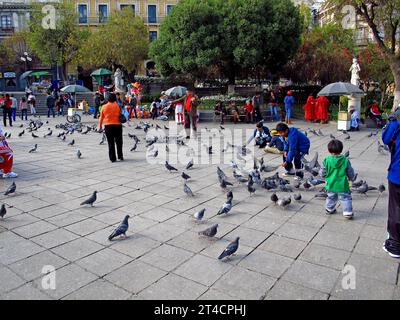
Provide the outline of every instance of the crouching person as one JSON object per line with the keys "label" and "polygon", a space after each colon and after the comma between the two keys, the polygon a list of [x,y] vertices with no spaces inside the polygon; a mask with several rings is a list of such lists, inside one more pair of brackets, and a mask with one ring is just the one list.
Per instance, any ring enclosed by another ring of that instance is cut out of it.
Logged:
{"label": "crouching person", "polygon": [[268,127],[264,126],[262,122],[258,122],[260,123],[257,123],[256,128],[253,133],[251,137],[249,139],[246,144],[247,146],[254,138],[255,142],[255,145],[259,146],[259,148],[264,148],[267,144],[267,143],[271,141],[271,135],[269,130]]}
{"label": "crouching person", "polygon": [[2,173],[2,177],[5,178],[15,178],[19,175],[13,172],[12,173],[13,161],[13,152],[9,146],[6,140],[2,127],[0,127],[0,173]]}

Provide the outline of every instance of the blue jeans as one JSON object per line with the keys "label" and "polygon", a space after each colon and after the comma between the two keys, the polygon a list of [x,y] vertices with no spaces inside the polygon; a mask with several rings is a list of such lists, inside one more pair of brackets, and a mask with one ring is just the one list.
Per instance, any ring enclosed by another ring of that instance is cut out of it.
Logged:
{"label": "blue jeans", "polygon": [[292,107],[290,106],[285,106],[286,116],[286,117],[290,119],[292,116]]}
{"label": "blue jeans", "polygon": [[17,109],[15,108],[10,109],[12,110],[12,117],[13,121],[16,121],[16,117]]}
{"label": "blue jeans", "polygon": [[270,105],[269,108],[270,108],[271,118],[273,120],[279,121],[278,106],[276,105]]}
{"label": "blue jeans", "polygon": [[50,117],[50,112],[53,116],[54,118],[55,116],[55,114],[54,107],[48,107],[47,117]]}
{"label": "blue jeans", "polygon": [[[308,150],[307,152],[298,152],[295,156],[294,154],[293,160],[295,168],[296,169],[302,169],[302,164],[301,160],[303,156],[303,155],[308,154]],[[293,168],[293,164],[290,162],[289,164],[288,162],[285,168],[288,172],[292,170]],[[283,162],[286,162],[286,158],[287,157],[283,156]]]}
{"label": "blue jeans", "polygon": [[350,191],[341,193],[328,192],[328,196],[326,200],[326,208],[330,211],[334,210],[339,199],[341,203],[343,209],[343,213],[348,213],[348,214],[353,212],[352,203],[352,196]]}
{"label": "blue jeans", "polygon": [[24,120],[24,116],[25,116],[25,120],[27,120],[27,111],[29,110],[25,109],[22,109],[21,112],[21,120]]}

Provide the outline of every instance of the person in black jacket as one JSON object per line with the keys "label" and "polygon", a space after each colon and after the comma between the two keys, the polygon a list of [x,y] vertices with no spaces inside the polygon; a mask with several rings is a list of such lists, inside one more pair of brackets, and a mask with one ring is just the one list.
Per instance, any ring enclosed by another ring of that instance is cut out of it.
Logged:
{"label": "person in black jacket", "polygon": [[257,123],[256,128],[253,133],[253,134],[249,139],[246,144],[247,146],[254,138],[255,140],[255,144],[260,148],[264,148],[267,144],[267,143],[271,141],[272,138],[269,130],[268,127],[264,126],[262,122],[258,122],[260,123]]}

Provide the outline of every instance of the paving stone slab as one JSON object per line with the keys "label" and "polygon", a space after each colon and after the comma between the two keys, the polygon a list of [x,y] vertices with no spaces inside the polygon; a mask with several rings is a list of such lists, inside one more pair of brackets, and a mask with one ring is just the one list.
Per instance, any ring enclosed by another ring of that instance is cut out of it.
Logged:
{"label": "paving stone slab", "polygon": [[329,296],[328,294],[312,289],[290,282],[283,280],[278,280],[270,291],[266,294],[265,300],[327,300]]}

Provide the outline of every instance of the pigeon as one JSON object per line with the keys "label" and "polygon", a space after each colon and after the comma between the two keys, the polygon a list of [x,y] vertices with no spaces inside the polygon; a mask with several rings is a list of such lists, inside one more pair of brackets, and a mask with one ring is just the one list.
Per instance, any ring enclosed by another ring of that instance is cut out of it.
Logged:
{"label": "pigeon", "polygon": [[192,197],[194,197],[194,195],[192,191],[187,185],[185,182],[184,186],[183,191],[188,195]]}
{"label": "pigeon", "polygon": [[345,138],[343,139],[346,140],[350,140],[350,135],[347,134]]}
{"label": "pigeon", "polygon": [[8,195],[14,193],[15,193],[16,189],[16,185],[14,181],[7,189],[4,194],[4,195]]}
{"label": "pigeon", "polygon": [[382,184],[381,183],[378,187],[378,191],[382,194],[386,189],[384,185]]}
{"label": "pigeon", "polygon": [[205,208],[195,213],[194,214],[194,218],[199,221],[203,219],[205,211],[207,210]]}
{"label": "pigeon", "polygon": [[348,149],[344,154],[344,155],[347,159],[350,155],[350,151]]}
{"label": "pigeon", "polygon": [[370,133],[365,137],[369,138],[372,137],[373,133],[372,132]]}
{"label": "pigeon", "polygon": [[165,163],[166,170],[167,169],[169,172],[174,171],[178,171],[177,169],[170,165],[169,164],[167,160]]}
{"label": "pigeon", "polygon": [[208,154],[213,154],[212,150],[212,146],[208,147]]}
{"label": "pigeon", "polygon": [[32,137],[35,138],[39,138],[39,136],[38,136],[33,133],[32,132]]}
{"label": "pigeon", "polygon": [[233,192],[231,191],[230,190],[227,194],[227,201],[230,201],[230,203],[233,199]]}
{"label": "pigeon", "polygon": [[310,177],[310,179],[308,181],[311,185],[316,186],[322,184],[326,183],[325,182],[325,181],[320,179],[316,179],[312,177]]}
{"label": "pigeon", "polygon": [[23,124],[19,125],[19,128],[22,128],[23,126]]}
{"label": "pigeon", "polygon": [[218,224],[216,224],[212,225],[212,226],[208,228],[203,231],[198,232],[199,235],[210,237],[214,237],[216,235],[218,227]]}
{"label": "pigeon", "polygon": [[153,156],[155,159],[158,155],[158,150],[156,150],[153,155]]}
{"label": "pigeon", "polygon": [[164,129],[166,130],[170,130],[168,129],[170,128],[164,125]]}
{"label": "pigeon", "polygon": [[131,217],[128,215],[126,215],[124,219],[112,233],[108,238],[109,241],[112,241],[112,239],[118,236],[123,235],[126,237],[126,233],[129,227],[128,220]]}
{"label": "pigeon", "polygon": [[169,149],[168,145],[164,146],[167,148],[165,148],[167,153],[169,153],[170,149]]}
{"label": "pigeon", "polygon": [[21,131],[18,135],[20,138],[25,132],[25,130]]}
{"label": "pigeon", "polygon": [[317,135],[323,136],[324,136],[324,135],[321,129],[319,129],[317,133],[319,134]]}
{"label": "pigeon", "polygon": [[357,192],[361,194],[365,194],[369,191],[369,187],[367,183],[365,181],[361,186],[356,189]]}
{"label": "pigeon", "polygon": [[78,154],[76,154],[79,160],[80,159],[81,159],[82,154],[80,150],[78,148],[77,153]]}
{"label": "pigeon", "polygon": [[5,205],[6,204],[2,204],[0,210],[0,217],[3,218],[4,218],[4,217],[7,212]]}
{"label": "pigeon", "polygon": [[232,208],[232,199],[228,199],[220,209],[217,214],[218,215],[227,214]]}
{"label": "pigeon", "polygon": [[277,195],[275,194],[277,193],[273,193],[270,198],[272,202],[274,202],[276,204],[278,200],[279,200]]}
{"label": "pigeon", "polygon": [[217,175],[222,179],[227,180],[227,177],[225,173],[218,167],[217,168]]}
{"label": "pigeon", "polygon": [[137,143],[133,144],[135,145],[130,149],[131,152],[136,150],[137,148]]}
{"label": "pigeon", "polygon": [[183,171],[181,176],[184,180],[188,181],[187,180],[191,178],[191,177],[184,172]]}
{"label": "pigeon", "polygon": [[186,170],[188,170],[193,167],[194,163],[192,158],[187,165],[186,168]]}
{"label": "pigeon", "polygon": [[316,194],[315,194],[314,198],[315,196],[315,198],[326,199],[328,196],[326,192],[320,192]]}
{"label": "pigeon", "polygon": [[[64,141],[66,140],[66,136],[64,134],[63,137],[62,136],[61,140]],[[105,142],[103,142],[103,141],[99,143],[101,144]]]}
{"label": "pigeon", "polygon": [[97,191],[94,191],[92,195],[86,200],[81,203],[80,205],[82,206],[83,205],[89,204],[93,207],[94,202],[97,200]]}
{"label": "pigeon", "polygon": [[29,154],[30,153],[36,152],[38,146],[36,143],[33,148],[29,150]]}
{"label": "pigeon", "polygon": [[239,174],[236,173],[236,171],[233,171],[233,175],[236,180],[240,183],[244,183],[248,182],[248,179]]}
{"label": "pigeon", "polygon": [[283,198],[278,200],[277,202],[278,206],[283,207],[281,208],[286,208],[291,202],[291,198],[289,197],[285,198]]}
{"label": "pigeon", "polygon": [[225,130],[225,129],[221,124],[220,127],[221,130]]}
{"label": "pigeon", "polygon": [[295,194],[293,195],[294,199],[294,200],[299,201],[303,198],[302,197],[301,194]]}
{"label": "pigeon", "polygon": [[74,138],[68,145],[71,146],[73,146],[75,142]]}
{"label": "pigeon", "polygon": [[220,260],[225,259],[223,258],[229,257],[234,254],[237,250],[239,246],[239,237],[236,237],[236,239],[228,245],[224,251],[221,254],[218,258]]}
{"label": "pigeon", "polygon": [[357,182],[353,182],[352,185],[353,188],[357,188],[361,186],[361,185],[365,183],[363,182],[365,181],[361,180]]}

